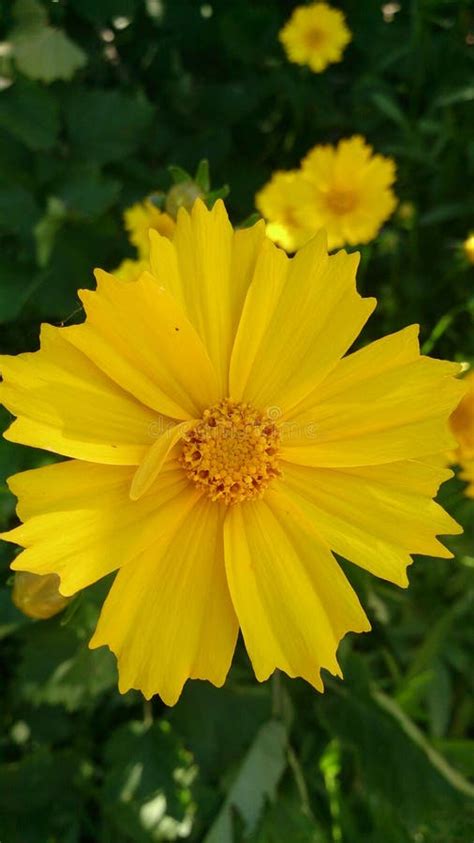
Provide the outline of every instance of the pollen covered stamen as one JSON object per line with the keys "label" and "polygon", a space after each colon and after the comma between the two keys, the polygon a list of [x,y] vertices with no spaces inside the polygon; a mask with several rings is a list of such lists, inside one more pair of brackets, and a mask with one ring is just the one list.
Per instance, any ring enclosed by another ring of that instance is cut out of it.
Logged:
{"label": "pollen covered stamen", "polygon": [[279,432],[275,424],[262,413],[254,409],[251,405],[224,399],[205,411],[203,417],[183,438],[184,443],[180,461],[189,478],[213,500],[231,504],[238,503],[248,499],[261,497],[271,480],[280,475],[278,464]]}

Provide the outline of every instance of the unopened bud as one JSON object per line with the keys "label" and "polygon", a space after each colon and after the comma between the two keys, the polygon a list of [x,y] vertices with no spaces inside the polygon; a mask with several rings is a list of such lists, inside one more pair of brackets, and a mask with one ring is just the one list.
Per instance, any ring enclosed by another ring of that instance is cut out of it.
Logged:
{"label": "unopened bud", "polygon": [[165,209],[168,214],[175,219],[180,207],[184,207],[186,210],[190,211],[196,199],[203,195],[198,185],[192,180],[179,182],[172,187],[167,194],[165,205]]}
{"label": "unopened bud", "polygon": [[44,620],[50,618],[64,610],[72,598],[63,596],[59,591],[60,578],[55,574],[40,575],[28,572],[18,571],[15,575],[12,596],[13,602],[17,608],[30,618]]}

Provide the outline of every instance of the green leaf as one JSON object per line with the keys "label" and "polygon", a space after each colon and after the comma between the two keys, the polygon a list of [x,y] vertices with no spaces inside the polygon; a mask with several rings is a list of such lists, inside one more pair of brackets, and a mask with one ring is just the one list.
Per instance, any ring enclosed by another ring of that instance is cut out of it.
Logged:
{"label": "green leaf", "polygon": [[191,175],[185,170],[179,166],[175,165],[168,165],[168,172],[169,172],[174,184],[178,184],[185,183],[193,181]]}
{"label": "green leaf", "polygon": [[36,28],[47,24],[48,20],[48,15],[43,5],[37,0],[16,0],[12,10],[12,15],[20,28]]}
{"label": "green leaf", "polygon": [[145,98],[132,97],[119,91],[81,90],[72,95],[69,99],[66,108],[66,122],[71,145],[80,159],[102,163],[119,160],[130,154],[139,146],[145,143],[146,133],[155,111]]}
{"label": "green leaf", "polygon": [[226,199],[230,192],[230,186],[226,184],[221,187],[208,193],[205,198],[206,204],[209,209],[212,209],[213,206],[218,199]]}
{"label": "green leaf", "polygon": [[31,150],[48,150],[54,145],[59,131],[59,125],[58,104],[56,98],[48,91],[34,83],[26,82],[17,82],[0,95],[0,127],[12,134]]}
{"label": "green leaf", "polygon": [[446,757],[451,764],[460,769],[465,776],[474,777],[474,740],[470,739],[445,739],[439,739],[434,741],[434,745],[444,757]]}
{"label": "green leaf", "polygon": [[55,239],[54,246],[48,265],[38,276],[38,284],[30,303],[35,311],[48,319],[68,320],[76,316],[76,321],[83,312],[77,293],[78,288],[90,288],[94,286],[93,270],[95,266],[113,267],[118,264],[116,245],[123,235],[119,227],[119,220],[115,226],[106,219],[99,227],[94,223],[79,222],[68,218],[61,230],[61,235]]}
{"label": "green leaf", "polygon": [[374,697],[378,704],[395,719],[402,729],[404,733],[423,753],[432,766],[449,784],[452,788],[469,797],[474,798],[474,784],[469,783],[459,772],[455,770],[429,742],[423,733],[411,719],[407,717],[394,700],[380,691],[375,691]]}
{"label": "green leaf", "polygon": [[433,107],[439,107],[443,108],[447,106],[459,103],[471,102],[474,98],[474,85],[470,84],[466,86],[442,95],[436,98],[433,103]]}
{"label": "green leaf", "polygon": [[285,728],[279,721],[271,720],[262,726],[244,759],[233,783],[229,789],[227,797],[218,816],[206,837],[204,843],[234,843],[232,830],[233,824],[233,812],[237,811],[243,820],[246,835],[252,834],[255,830],[262,813],[266,800],[274,801],[276,794],[276,789],[287,764],[286,753],[286,745],[287,737]]}
{"label": "green leaf", "polygon": [[121,16],[129,18],[133,16],[136,9],[136,0],[99,0],[69,0],[69,4],[74,8],[77,14],[95,24],[100,23],[104,24],[109,23],[115,18]]}
{"label": "green leaf", "polygon": [[250,843],[329,843],[329,839],[324,833],[321,826],[303,814],[298,800],[285,797],[278,799],[266,814],[260,829],[256,835],[248,839]]}
{"label": "green leaf", "polygon": [[396,101],[386,93],[378,92],[374,92],[371,97],[373,102],[380,112],[393,122],[403,129],[408,128],[408,122],[405,115]]}
{"label": "green leaf", "polygon": [[22,310],[26,302],[36,287],[38,282],[36,273],[34,267],[26,267],[20,266],[10,258],[0,256],[0,324],[9,322],[17,317]]}
{"label": "green leaf", "polygon": [[76,71],[87,63],[87,55],[61,30],[48,26],[43,26],[32,30],[17,30],[12,34],[11,39],[14,49],[14,59],[19,70],[27,77],[49,83],[58,79],[67,80],[72,78]]}
{"label": "green leaf", "polygon": [[[369,698],[359,697],[347,682],[340,693],[327,695],[319,703],[319,711],[331,736],[336,737],[347,754],[343,756],[342,781],[356,763],[354,775],[358,783],[352,785],[345,783],[346,792],[353,792],[355,786],[368,794],[364,803],[376,822],[394,826],[400,832],[388,839],[409,841],[421,823],[431,823],[438,819],[441,811],[452,814],[462,809],[471,787],[464,778],[445,761],[410,718],[406,716],[391,698],[375,689]],[[340,804],[342,809],[348,809],[342,797]],[[346,760],[352,756],[354,760],[350,766]],[[399,805],[403,805],[403,812],[399,813]],[[342,817],[346,825],[348,817]]]}
{"label": "green leaf", "polygon": [[120,182],[114,179],[106,178],[97,173],[78,167],[56,188],[55,192],[65,205],[68,215],[75,214],[88,218],[95,219],[107,211],[116,201],[120,192]]}
{"label": "green leaf", "polygon": [[11,587],[0,588],[0,639],[6,638],[14,631],[27,624],[30,623],[29,619],[18,610],[13,603],[11,597]]}
{"label": "green leaf", "polygon": [[45,215],[40,219],[34,228],[34,234],[36,242],[36,248],[37,262],[39,267],[43,268],[48,265],[50,257],[54,247],[56,236],[63,224],[66,217],[66,209],[64,203],[56,197],[48,197],[47,208]]}
{"label": "green leaf", "polygon": [[106,745],[105,774],[103,797],[106,810],[118,831],[137,843],[150,843],[154,841],[182,839],[188,837],[192,830],[195,807],[193,802],[192,787],[196,772],[191,754],[185,750],[181,742],[166,721],[149,724],[131,721],[114,732]]}
{"label": "green leaf", "polygon": [[446,734],[449,724],[452,707],[452,700],[453,692],[450,672],[444,663],[440,660],[436,660],[434,666],[432,680],[429,687],[427,698],[430,729],[431,736],[440,737]]}
{"label": "green leaf", "polygon": [[[6,843],[44,843],[48,841],[65,840],[61,830],[74,828],[81,809],[82,796],[80,787],[76,787],[81,763],[80,757],[69,751],[58,751],[54,753],[43,747],[33,752],[21,760],[0,766],[0,807],[2,840]],[[51,811],[51,805],[55,805],[55,810]]]}
{"label": "green leaf", "polygon": [[210,189],[210,172],[209,163],[207,159],[202,159],[199,163],[194,180],[200,189],[202,193],[207,193]]}
{"label": "green leaf", "polygon": [[62,705],[66,710],[71,712],[88,707],[107,692],[117,687],[117,675],[115,658],[106,647],[91,651],[87,644],[97,620],[98,608],[95,601],[100,602],[103,585],[99,585],[87,590],[68,626],[63,626],[61,617],[30,625],[23,633],[25,641],[16,673],[17,688],[23,700],[35,705]]}
{"label": "green leaf", "polygon": [[463,202],[452,202],[437,206],[420,215],[419,221],[421,226],[426,226],[438,224],[465,217],[471,217],[474,212],[474,203],[467,201]]}
{"label": "green leaf", "polygon": [[39,209],[33,195],[23,187],[19,185],[13,185],[7,188],[0,189],[0,229],[11,233],[27,235],[31,233],[32,228],[39,215]]}
{"label": "green leaf", "polygon": [[[186,684],[182,697],[170,713],[170,719],[173,725],[183,737],[196,760],[203,775],[210,780],[216,780],[223,770],[239,761],[252,742],[257,731],[271,715],[271,697],[266,686],[228,687],[217,689],[208,683],[194,682]],[[229,723],[239,720],[239,728],[229,730]]]}

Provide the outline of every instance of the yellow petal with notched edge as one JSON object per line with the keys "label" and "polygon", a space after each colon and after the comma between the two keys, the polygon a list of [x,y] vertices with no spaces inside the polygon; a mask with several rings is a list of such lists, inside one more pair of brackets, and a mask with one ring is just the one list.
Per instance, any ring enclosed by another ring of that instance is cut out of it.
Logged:
{"label": "yellow petal with notched edge", "polygon": [[130,499],[137,500],[145,494],[150,488],[157,478],[162,469],[169,452],[189,428],[191,422],[183,422],[162,432],[147,452],[143,460],[136,471],[132,481],[130,492]]}
{"label": "yellow petal with notched edge", "polygon": [[190,214],[183,208],[179,212],[177,226],[172,244],[167,244],[164,239],[156,235],[151,235],[151,266],[157,278],[178,300],[203,341],[217,372],[221,397],[228,395],[228,374],[231,351],[245,295],[251,280],[256,257],[264,236],[264,224],[260,223],[250,229],[234,233],[222,201],[217,201],[210,212],[199,198],[195,203]]}
{"label": "yellow petal with notched edge", "polygon": [[375,306],[375,299],[362,299],[356,291],[355,276],[359,255],[341,252],[328,258],[325,235],[320,233],[298,252],[290,263],[273,244],[267,243],[259,258],[253,281],[248,292],[231,359],[230,392],[233,398],[250,402],[262,407],[279,407],[284,417],[323,380],[354,341]]}
{"label": "yellow petal with notched edge", "polygon": [[144,550],[159,543],[165,531],[182,520],[199,496],[173,462],[168,463],[149,493],[136,502],[130,501],[129,492],[134,472],[133,468],[105,466],[69,461],[15,475],[9,481],[10,488],[19,499],[18,513],[25,523],[0,537],[26,548],[13,562],[12,568],[39,574],[56,573],[61,577],[61,593],[67,596],[87,586],[136,557]]}
{"label": "yellow petal with notched edge", "polygon": [[43,324],[41,334],[41,348],[38,352],[0,357],[0,369],[4,378],[0,388],[0,399],[8,409],[18,417],[4,435],[9,440],[59,453],[64,455],[102,463],[138,465],[152,441],[154,428],[164,421],[159,415],[146,407],[112,381],[85,356],[64,339],[64,330]]}
{"label": "yellow petal with notched edge", "polygon": [[180,209],[174,240],[187,308],[192,322],[204,342],[217,373],[221,394],[225,395],[228,372],[226,363],[232,338],[231,331],[230,285],[233,231],[222,201],[217,201],[210,212],[201,200],[196,200],[190,215],[184,208]]}
{"label": "yellow petal with notched edge", "polygon": [[453,438],[448,429],[447,418],[459,401],[463,391],[462,383],[454,377],[461,369],[458,364],[422,357],[393,368],[371,370],[368,364],[365,377],[356,377],[352,389],[343,360],[341,366],[343,373],[341,390],[337,389],[338,367],[331,373],[335,386],[328,381],[328,393],[326,398],[323,385],[313,407],[295,416],[283,431],[284,446],[281,451],[283,458],[297,464],[325,467],[344,467],[381,464],[406,459],[415,459],[453,446]]}
{"label": "yellow petal with notched edge", "polygon": [[400,462],[385,465],[335,471],[331,469],[314,469],[285,463],[283,467],[283,480],[274,483],[269,493],[270,500],[275,500],[288,517],[298,521],[302,517],[310,520],[323,541],[337,553],[374,574],[404,587],[408,584],[405,568],[413,562],[410,555],[415,553],[448,558],[453,555],[436,539],[436,535],[462,533],[460,526],[431,498],[436,494],[440,484],[451,476],[453,472],[416,462]]}
{"label": "yellow petal with notched edge", "polygon": [[135,283],[125,283],[104,272],[97,270],[98,291],[82,291],[81,296],[87,315],[86,323],[64,329],[64,336],[85,354],[112,379],[146,405],[172,418],[187,419],[200,416],[204,408],[217,399],[217,385],[214,370],[202,343],[177,302],[157,282],[150,273],[145,272]]}
{"label": "yellow petal with notched edge", "polygon": [[90,643],[92,648],[107,644],[118,657],[121,692],[136,687],[148,698],[158,693],[167,705],[175,704],[187,678],[206,679],[220,687],[224,683],[232,658],[238,631],[238,623],[230,600],[224,566],[222,532],[223,508],[202,498],[195,505],[178,529],[171,527],[166,538],[156,543],[138,558],[121,569],[104,605],[97,629]]}
{"label": "yellow petal with notched edge", "polygon": [[[197,210],[192,217],[183,209],[180,215],[180,229],[184,226],[185,236],[181,232],[176,245],[154,231],[150,231],[150,260],[152,271],[158,282],[170,292],[179,302],[210,351],[214,348],[218,354],[222,382],[222,395],[228,395],[228,371],[232,347],[246,293],[252,279],[258,255],[263,243],[265,232],[265,225],[262,220],[250,228],[233,231],[231,243],[230,273],[222,272],[220,265],[214,266],[213,257],[204,251],[202,255],[200,272],[206,283],[196,281],[196,265],[186,265],[186,255],[178,261],[177,247],[181,251],[186,248],[186,242],[196,237],[195,219],[198,215]],[[199,212],[210,229],[228,226],[217,205],[216,211],[207,212],[201,208]],[[213,318],[213,309],[223,293],[228,305],[227,325]],[[185,264],[181,274],[179,266]]]}
{"label": "yellow petal with notched edge", "polygon": [[301,676],[322,691],[321,669],[325,668],[334,674],[341,675],[335,654],[340,640],[349,631],[367,631],[370,626],[355,594],[330,552],[320,541],[306,521],[297,522],[286,517],[285,511],[273,503],[270,488],[265,499],[230,508],[226,518],[224,532],[226,567],[230,591],[249,655],[258,679],[263,682],[277,667],[292,677]]}
{"label": "yellow petal with notched edge", "polygon": [[357,351],[346,356],[338,362],[336,366],[324,380],[298,405],[288,414],[287,418],[304,417],[319,403],[328,402],[337,396],[346,392],[357,395],[358,384],[363,382],[377,374],[398,368],[406,363],[419,359],[419,325],[412,325],[401,330],[370,343]]}

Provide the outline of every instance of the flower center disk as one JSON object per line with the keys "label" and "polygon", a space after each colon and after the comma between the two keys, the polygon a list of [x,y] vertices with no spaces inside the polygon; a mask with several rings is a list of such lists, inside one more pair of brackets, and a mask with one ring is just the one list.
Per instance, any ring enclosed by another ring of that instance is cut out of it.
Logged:
{"label": "flower center disk", "polygon": [[352,211],[355,207],[357,203],[357,199],[355,193],[350,190],[345,190],[331,189],[327,195],[327,204],[334,213],[338,215],[343,215]]}
{"label": "flower center disk", "polygon": [[235,402],[230,399],[223,399],[203,413],[203,417],[183,438],[183,445],[180,462],[188,477],[212,500],[232,504],[239,503],[249,499],[261,497],[270,482],[281,473],[278,466],[279,431],[275,424],[263,413],[244,403]]}

